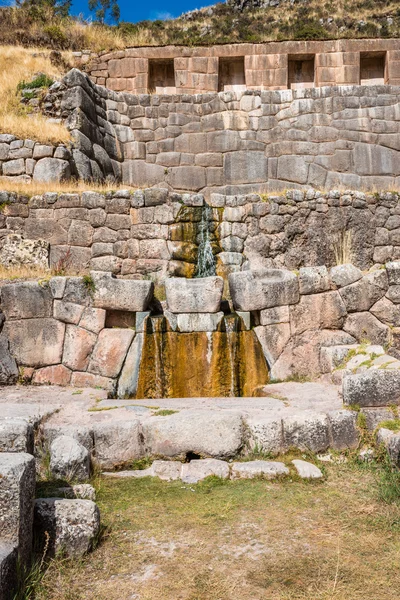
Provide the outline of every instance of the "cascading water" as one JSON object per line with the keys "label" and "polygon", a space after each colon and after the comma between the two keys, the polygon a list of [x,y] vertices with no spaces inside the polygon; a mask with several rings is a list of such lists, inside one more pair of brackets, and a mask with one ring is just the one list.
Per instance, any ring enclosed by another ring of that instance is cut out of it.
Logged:
{"label": "cascading water", "polygon": [[205,204],[202,211],[201,220],[198,225],[199,236],[198,254],[196,272],[196,277],[201,278],[214,275],[216,274],[216,265],[211,243],[210,238],[210,224],[212,221],[212,209],[209,205]]}

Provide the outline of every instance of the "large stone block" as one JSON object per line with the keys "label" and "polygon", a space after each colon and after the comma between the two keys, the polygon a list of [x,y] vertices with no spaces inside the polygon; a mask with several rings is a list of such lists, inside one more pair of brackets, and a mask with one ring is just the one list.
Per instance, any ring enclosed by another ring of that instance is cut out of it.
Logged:
{"label": "large stone block", "polygon": [[310,450],[313,452],[319,452],[327,449],[330,445],[329,430],[329,423],[327,415],[310,411],[302,411],[304,412],[285,418],[283,425],[283,437],[285,449],[296,448],[303,450]]}
{"label": "large stone block", "polygon": [[92,428],[93,432],[95,455],[95,461],[102,469],[111,469],[133,461],[143,456],[142,434],[139,420],[135,419],[131,420],[127,420],[121,421],[115,421],[111,422],[95,423]]}
{"label": "large stone block", "polygon": [[222,278],[217,276],[199,278],[195,279],[173,278],[166,279],[165,284],[168,310],[173,313],[214,313],[219,311],[222,295],[224,283]]}
{"label": "large stone block", "polygon": [[178,330],[183,333],[200,332],[204,331],[207,332],[211,332],[216,331],[224,316],[224,312],[218,312],[216,313],[181,313],[177,315],[176,320]]}
{"label": "large stone block", "polygon": [[345,306],[338,291],[332,291],[317,294],[302,296],[299,303],[290,307],[290,324],[292,335],[299,334],[307,330],[314,329],[339,329],[343,326],[344,320],[347,314]]}
{"label": "large stone block", "polygon": [[299,286],[298,279],[295,274],[287,270],[281,269],[266,269],[257,271],[245,271],[229,274],[229,286],[232,299],[235,309],[243,311],[251,311],[285,305],[296,304],[299,300]]}
{"label": "large stone block", "polygon": [[290,326],[289,323],[278,323],[270,325],[254,327],[254,330],[262,346],[263,352],[269,366],[271,367],[279,357],[289,341],[291,336]]}
{"label": "large stone block", "polygon": [[89,363],[89,372],[98,374],[104,377],[113,378],[118,377],[129,348],[134,336],[134,331],[127,329],[103,329],[100,333]]}
{"label": "large stone block", "polygon": [[330,289],[329,275],[326,266],[318,266],[316,267],[303,267],[300,269],[299,278],[300,294],[314,294],[327,291]]}
{"label": "large stone block", "polygon": [[169,416],[159,417],[155,416],[143,422],[144,443],[149,454],[170,457],[184,457],[190,453],[222,459],[233,456],[237,453],[243,442],[243,426],[240,413],[223,411],[219,413],[214,411],[200,410],[186,410]]}
{"label": "large stone block", "polygon": [[0,539],[8,544],[17,547],[19,559],[23,565],[29,561],[32,548],[32,537],[33,505],[35,493],[35,484],[36,478],[34,457],[25,453],[0,453]]}
{"label": "large stone block", "polygon": [[143,333],[137,333],[128,351],[118,382],[118,390],[117,395],[121,398],[132,398],[136,397],[139,374],[140,363],[142,355],[143,339]]}
{"label": "large stone block", "polygon": [[8,339],[6,336],[4,331],[0,335],[0,385],[10,385],[16,383],[18,376],[18,369],[17,364],[14,357],[10,354],[9,343]]}
{"label": "large stone block", "polygon": [[34,429],[32,423],[24,419],[8,418],[0,421],[0,452],[24,452],[33,454],[34,442]]}
{"label": "large stone block", "polygon": [[17,550],[12,544],[8,544],[1,541],[0,544],[0,600],[13,600],[15,597],[15,593],[17,585]]}
{"label": "large stone block", "polygon": [[133,312],[141,312],[146,310],[148,305],[152,298],[154,287],[153,282],[146,280],[139,280],[119,279],[112,277],[110,273],[98,272],[93,271],[92,274],[95,288],[93,296],[94,306],[98,308],[118,310],[125,310]]}
{"label": "large stone block", "polygon": [[90,456],[88,450],[73,437],[65,435],[61,435],[53,440],[50,447],[50,470],[53,476],[59,479],[65,479],[69,481],[74,480],[85,480],[89,478],[90,474]]}
{"label": "large stone block", "polygon": [[[100,514],[97,505],[90,500],[50,498],[35,500],[34,523],[34,532],[36,545],[42,549],[48,546],[48,553],[53,556],[59,553],[71,558],[80,558],[90,550],[100,530]],[[47,535],[49,540],[47,545]]]}
{"label": "large stone block", "polygon": [[370,343],[384,346],[389,343],[391,336],[390,328],[386,325],[380,322],[375,316],[368,312],[361,312],[359,313],[352,313],[346,318],[343,329],[359,341],[367,341]]}
{"label": "large stone block", "polygon": [[362,373],[349,375],[343,379],[343,400],[345,404],[365,407],[390,406],[388,405],[400,404],[400,371],[377,369]]}
{"label": "large stone block", "polygon": [[234,184],[263,183],[268,180],[268,159],[263,152],[252,151],[252,152],[245,151],[229,152],[224,157],[224,182],[227,184]]}
{"label": "large stone block", "polygon": [[41,285],[37,282],[20,282],[4,285],[1,289],[1,307],[7,319],[27,319],[52,316],[52,294],[49,286],[45,285]]}
{"label": "large stone block", "polygon": [[65,334],[65,338],[63,354],[63,364],[70,369],[76,371],[84,371],[87,369],[97,338],[96,334],[88,331],[84,328],[71,325],[67,325]]}
{"label": "large stone block", "polygon": [[31,319],[18,320],[6,322],[4,328],[9,340],[11,353],[15,358],[19,365],[35,367],[39,367],[61,363],[64,338],[65,324],[51,318],[33,318]]}
{"label": "large stone block", "polygon": [[349,285],[345,286],[340,289],[340,294],[348,312],[358,312],[367,311],[379,300],[384,296],[388,288],[388,278],[385,270],[379,270],[368,274],[361,279]]}
{"label": "large stone block", "polygon": [[363,275],[361,270],[351,264],[345,264],[332,267],[330,271],[330,276],[333,283],[339,288],[352,284],[361,279]]}
{"label": "large stone block", "polygon": [[46,157],[38,160],[34,168],[33,175],[33,180],[42,183],[55,183],[68,180],[71,178],[71,170],[69,162],[63,159]]}

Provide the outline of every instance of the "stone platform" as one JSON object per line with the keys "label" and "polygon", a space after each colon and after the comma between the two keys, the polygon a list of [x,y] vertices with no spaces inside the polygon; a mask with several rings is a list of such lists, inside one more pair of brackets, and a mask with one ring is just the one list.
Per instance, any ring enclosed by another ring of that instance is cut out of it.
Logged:
{"label": "stone platform", "polygon": [[[185,398],[146,400],[123,400],[107,399],[105,390],[64,388],[53,386],[32,387],[26,386],[13,386],[0,390],[0,433],[5,430],[10,440],[10,431],[17,422],[28,422],[41,432],[36,443],[48,447],[59,436],[70,436],[86,448],[101,468],[111,469],[126,465],[136,459],[146,456],[182,459],[195,456],[201,457],[230,458],[256,450],[277,455],[293,447],[318,453],[331,448],[341,450],[358,445],[357,412],[343,408],[339,387],[324,382],[306,383],[286,382],[268,385],[264,389],[265,397],[239,398]],[[381,408],[371,409],[364,409],[368,426],[372,429],[381,421],[390,417],[389,409]]]}

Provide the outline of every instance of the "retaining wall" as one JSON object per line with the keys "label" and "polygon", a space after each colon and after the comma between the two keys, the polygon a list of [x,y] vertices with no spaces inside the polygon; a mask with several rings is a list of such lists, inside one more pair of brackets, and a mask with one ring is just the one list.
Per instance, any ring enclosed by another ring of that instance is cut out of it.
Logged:
{"label": "retaining wall", "polygon": [[68,114],[67,123],[75,143],[74,159],[79,176],[85,179],[109,175],[127,184],[138,186],[164,185],[179,191],[203,192],[207,196],[216,191],[228,194],[282,189],[293,187],[372,189],[396,189],[400,182],[399,138],[400,116],[399,106],[400,88],[393,86],[347,86],[275,91],[222,92],[197,95],[184,94],[166,95],[135,95],[115,92],[94,84],[78,70],[72,69],[63,80],[67,88],[61,104],[63,114]]}
{"label": "retaining wall", "polygon": [[[296,269],[302,266],[337,264],[337,252],[363,269],[392,260],[400,259],[400,196],[395,193],[368,194],[350,191],[342,193],[334,190],[324,194],[314,191],[290,190],[286,194],[259,196],[255,194],[231,196],[211,194],[208,206],[201,194],[179,194],[160,187],[134,191],[120,190],[114,193],[102,194],[94,192],[67,194],[47,193],[31,197],[0,191],[0,262],[7,264],[30,261],[61,268],[80,271],[87,269],[111,271],[116,274],[138,278],[149,276],[160,281],[166,276],[195,276],[204,217],[216,261],[217,273],[222,275],[249,266],[253,268],[271,266]],[[21,250],[16,254],[16,246],[20,247],[25,240],[27,247],[21,259]],[[39,240],[36,250],[28,240]]]}

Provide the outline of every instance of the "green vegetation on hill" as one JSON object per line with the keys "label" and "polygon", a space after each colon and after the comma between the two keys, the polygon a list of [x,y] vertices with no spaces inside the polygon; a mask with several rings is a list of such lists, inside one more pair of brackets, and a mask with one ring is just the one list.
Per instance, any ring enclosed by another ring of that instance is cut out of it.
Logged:
{"label": "green vegetation on hill", "polygon": [[139,23],[122,22],[113,26],[97,23],[88,24],[52,8],[51,3],[34,4],[34,10],[31,3],[0,9],[0,38],[3,44],[16,44],[41,46],[67,50],[91,49],[97,51],[133,46],[178,44],[185,45],[205,45],[236,42],[259,42],[277,40],[312,40],[346,38],[375,38],[400,37],[400,5],[398,0],[327,0],[323,2],[316,0],[280,0],[279,5],[254,9],[254,1],[248,8],[240,9],[241,0],[230,0],[231,4],[219,4],[192,12],[173,20],[144,21]]}

